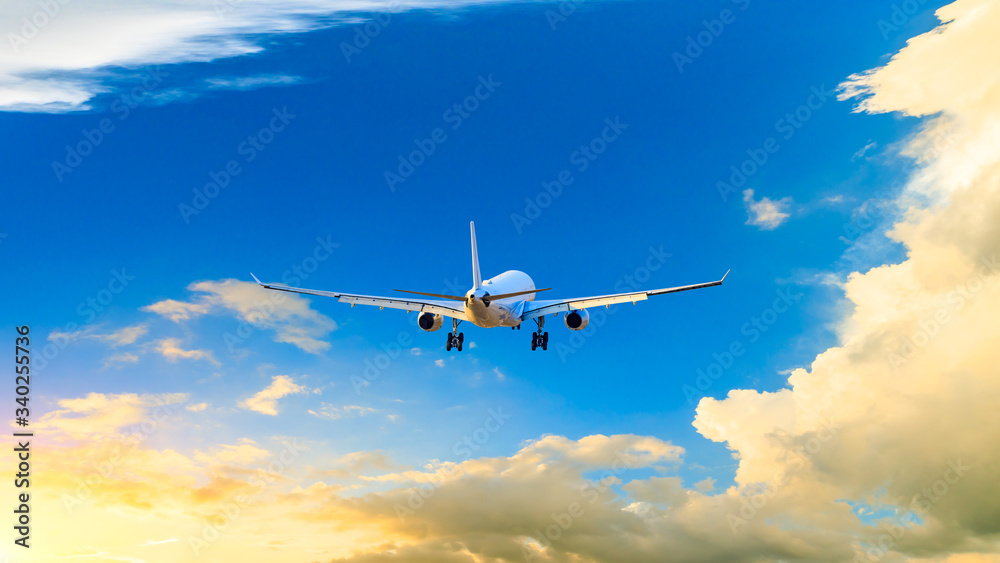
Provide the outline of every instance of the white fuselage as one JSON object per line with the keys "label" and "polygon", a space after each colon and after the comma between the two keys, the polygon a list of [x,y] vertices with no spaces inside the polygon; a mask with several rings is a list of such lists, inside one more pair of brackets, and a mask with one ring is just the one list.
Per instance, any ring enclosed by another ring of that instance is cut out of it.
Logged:
{"label": "white fuselage", "polygon": [[535,300],[535,293],[493,301],[489,300],[489,295],[500,295],[528,291],[536,289],[532,279],[525,273],[518,271],[508,271],[484,281],[479,289],[471,289],[466,293],[465,312],[468,320],[477,326],[485,328],[518,326],[521,322],[520,318],[525,302]]}

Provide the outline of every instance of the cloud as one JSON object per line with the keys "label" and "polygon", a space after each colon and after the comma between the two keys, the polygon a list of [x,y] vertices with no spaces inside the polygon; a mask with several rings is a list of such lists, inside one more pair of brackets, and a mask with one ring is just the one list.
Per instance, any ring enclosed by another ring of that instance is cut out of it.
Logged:
{"label": "cloud", "polygon": [[140,431],[143,423],[158,422],[153,420],[154,413],[161,423],[171,414],[179,410],[181,404],[187,401],[189,395],[182,393],[154,394],[139,395],[135,394],[112,395],[97,393],[90,393],[84,397],[57,401],[58,408],[41,416],[36,425],[36,429],[66,436],[97,440],[103,437],[116,436],[128,432],[129,428]]}
{"label": "cloud", "polygon": [[260,447],[255,441],[245,438],[240,440],[238,444],[223,444],[208,452],[197,451],[193,456],[196,461],[209,465],[244,466],[265,460],[270,456],[270,451]]}
{"label": "cloud", "polygon": [[851,159],[852,162],[856,161],[861,158],[865,157],[869,151],[874,149],[878,147],[878,143],[874,141],[869,140],[867,144],[856,152]]}
{"label": "cloud", "polygon": [[442,359],[436,359],[434,363],[437,367],[442,368],[446,367],[445,366],[445,361]]}
{"label": "cloud", "polygon": [[790,216],[789,211],[792,201],[789,196],[776,201],[765,197],[758,201],[754,200],[754,192],[751,188],[743,191],[743,199],[748,215],[747,225],[755,226],[762,230],[774,230],[783,224]]}
{"label": "cloud", "polygon": [[104,367],[109,367],[114,366],[121,367],[126,364],[136,364],[139,360],[138,355],[129,353],[122,353],[113,355],[106,359],[104,363]]}
{"label": "cloud", "polygon": [[295,383],[291,377],[286,375],[279,375],[273,377],[270,385],[253,396],[239,403],[239,407],[263,414],[274,416],[278,414],[277,407],[277,401],[282,398],[289,395],[307,393],[309,389]]}
{"label": "cloud", "polygon": [[203,403],[194,404],[186,406],[185,409],[192,412],[201,412],[206,410],[210,405],[205,402],[201,402]]}
{"label": "cloud", "polygon": [[135,342],[144,335],[148,333],[148,328],[144,325],[137,325],[122,328],[111,332],[100,332],[100,327],[96,326],[91,326],[72,332],[61,332],[57,330],[51,332],[48,336],[48,341],[56,341],[60,340],[71,341],[82,339],[88,339],[103,342],[112,346],[117,347],[131,344]]}
{"label": "cloud", "polygon": [[210,88],[218,89],[249,90],[269,86],[275,86],[292,85],[302,82],[302,77],[276,74],[277,75],[260,75],[239,77],[215,78],[206,79],[206,82]]}
{"label": "cloud", "polygon": [[330,477],[338,479],[356,477],[364,473],[374,471],[392,471],[395,466],[390,457],[383,452],[375,451],[361,451],[347,454],[332,462],[329,468],[316,471],[322,477]]}
{"label": "cloud", "polygon": [[695,489],[702,493],[706,493],[711,491],[715,489],[715,484],[716,480],[713,478],[707,478],[694,484]]}
{"label": "cloud", "polygon": [[[137,3],[127,0],[108,0],[98,3],[56,2],[48,14],[36,0],[5,0],[0,11],[0,28],[9,31],[0,45],[0,111],[61,112],[89,109],[96,95],[133,88],[135,69],[146,66],[201,62],[261,53],[271,37],[300,33],[337,25],[358,24],[376,12],[385,12],[387,5],[383,0],[245,0],[231,1],[203,0],[184,2],[153,0]],[[394,12],[417,9],[444,10],[482,4],[502,3],[514,0],[399,0],[389,4]],[[208,87],[243,89],[268,85],[284,85],[296,78],[282,75],[263,75],[238,78],[214,78]],[[169,97],[183,99],[203,85],[178,83]]]}
{"label": "cloud", "polygon": [[171,299],[168,299],[142,308],[142,310],[156,313],[162,316],[166,317],[175,322],[185,321],[201,315],[207,314],[211,308],[209,303],[192,303],[182,302]]}
{"label": "cloud", "polygon": [[217,366],[221,365],[214,357],[211,351],[201,350],[186,350],[180,347],[180,340],[176,338],[166,338],[156,342],[155,350],[171,362],[175,362],[180,359],[203,360]]}
{"label": "cloud", "polygon": [[335,420],[343,418],[358,416],[364,416],[376,412],[375,409],[367,407],[350,405],[341,407],[336,407],[324,402],[318,411],[313,410],[309,410],[308,413],[320,418]]}
{"label": "cloud", "polygon": [[227,280],[197,282],[187,286],[190,291],[198,293],[191,302],[167,300],[152,304],[143,309],[166,317],[176,322],[185,321],[200,315],[212,313],[229,313],[257,328],[274,331],[275,341],[292,344],[309,353],[318,354],[328,349],[330,344],[322,340],[338,326],[333,320],[313,310],[308,300],[299,296],[265,290],[253,283],[228,278]]}
{"label": "cloud", "polygon": [[506,378],[506,376],[501,372],[499,368],[495,367],[493,370],[496,376],[498,382],[504,382]]}

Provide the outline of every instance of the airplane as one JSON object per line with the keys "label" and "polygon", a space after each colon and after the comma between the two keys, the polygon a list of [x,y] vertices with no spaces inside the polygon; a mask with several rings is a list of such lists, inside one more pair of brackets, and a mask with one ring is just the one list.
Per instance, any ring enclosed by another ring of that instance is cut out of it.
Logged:
{"label": "airplane", "polygon": [[649,297],[722,285],[729,271],[719,281],[677,287],[571,299],[535,300],[536,294],[552,288],[537,289],[532,279],[523,272],[512,270],[483,281],[481,277],[477,248],[474,222],[470,222],[472,253],[473,287],[463,296],[445,295],[402,290],[394,291],[436,299],[416,299],[372,296],[296,288],[283,285],[263,283],[251,273],[256,283],[265,289],[310,295],[334,297],[343,303],[366,305],[419,312],[418,327],[427,332],[435,332],[441,328],[445,317],[452,318],[452,331],[447,335],[446,350],[463,351],[464,333],[458,332],[459,323],[466,321],[483,328],[508,327],[519,330],[522,323],[533,320],[538,328],[532,335],[531,349],[547,350],[549,334],[544,329],[545,315],[564,313],[564,323],[569,330],[577,331],[585,329],[589,322],[588,308],[630,302],[634,304]]}

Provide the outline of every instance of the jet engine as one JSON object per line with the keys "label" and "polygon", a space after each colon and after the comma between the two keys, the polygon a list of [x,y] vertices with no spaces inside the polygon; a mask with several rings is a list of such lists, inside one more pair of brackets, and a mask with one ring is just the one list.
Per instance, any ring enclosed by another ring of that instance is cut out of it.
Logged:
{"label": "jet engine", "polygon": [[564,316],[564,321],[567,328],[576,331],[582,330],[588,326],[590,314],[585,310],[572,310]]}
{"label": "jet engine", "polygon": [[435,315],[431,313],[422,313],[418,319],[418,324],[421,329],[427,332],[433,332],[439,330],[443,324],[443,315]]}

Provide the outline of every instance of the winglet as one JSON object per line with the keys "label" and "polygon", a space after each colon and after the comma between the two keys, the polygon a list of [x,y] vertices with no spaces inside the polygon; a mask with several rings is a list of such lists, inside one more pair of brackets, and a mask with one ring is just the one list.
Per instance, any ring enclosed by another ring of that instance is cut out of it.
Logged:
{"label": "winglet", "polygon": [[472,253],[472,261],[474,284],[474,289],[478,289],[482,287],[482,281],[480,271],[478,255],[474,222],[470,222]]}
{"label": "winglet", "polygon": [[251,272],[251,275],[258,285],[263,286],[265,285]]}
{"label": "winglet", "polygon": [[725,280],[729,273],[730,273],[731,269],[729,271],[728,269],[726,273],[720,281],[720,285]]}

